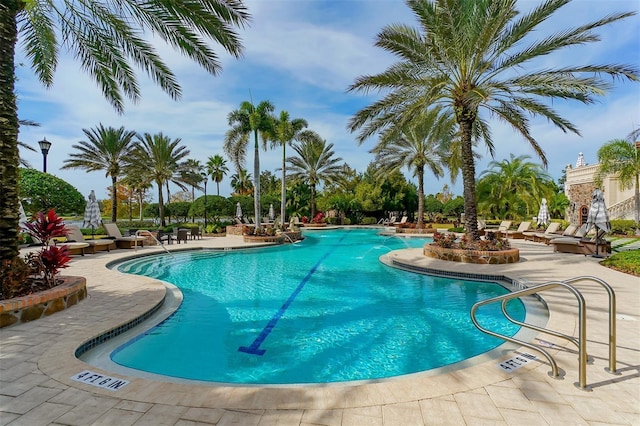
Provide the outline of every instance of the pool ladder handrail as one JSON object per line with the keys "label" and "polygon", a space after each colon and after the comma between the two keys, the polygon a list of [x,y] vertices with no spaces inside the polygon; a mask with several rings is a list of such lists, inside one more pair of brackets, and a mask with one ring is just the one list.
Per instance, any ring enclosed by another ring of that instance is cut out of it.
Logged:
{"label": "pool ladder handrail", "polygon": [[[609,367],[604,370],[616,375],[616,306],[615,293],[610,285],[599,278],[591,276],[581,276],[561,281],[550,281],[537,285],[475,303],[471,309],[471,319],[475,326],[481,331],[492,336],[521,345],[541,353],[548,360],[552,370],[548,374],[555,378],[559,378],[559,371],[555,359],[544,349],[537,345],[491,331],[483,327],[478,323],[475,315],[478,308],[484,305],[500,301],[502,311],[506,319],[517,325],[568,340],[578,346],[579,380],[575,385],[581,390],[591,390],[586,384],[586,366],[588,358],[586,348],[586,305],[583,295],[571,284],[581,281],[593,281],[605,288],[609,297]],[[518,321],[511,317],[506,310],[506,305],[508,301],[561,286],[567,289],[574,294],[578,302],[579,329],[577,338],[552,330]]]}
{"label": "pool ladder handrail", "polygon": [[173,254],[167,249],[163,243],[159,241],[155,235],[151,232],[147,230],[140,230],[136,231],[136,236],[141,236],[154,238],[153,239],[158,243],[156,244],[163,248],[163,250],[171,256],[173,256]]}

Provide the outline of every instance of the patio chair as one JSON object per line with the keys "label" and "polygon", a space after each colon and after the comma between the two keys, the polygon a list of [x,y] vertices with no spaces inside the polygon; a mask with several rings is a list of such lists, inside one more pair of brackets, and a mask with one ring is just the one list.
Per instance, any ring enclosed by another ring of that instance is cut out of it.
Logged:
{"label": "patio chair", "polygon": [[519,226],[515,231],[511,230],[507,230],[505,234],[506,238],[518,239],[522,239],[524,238],[524,234],[523,233],[528,231],[530,228],[531,224],[530,220],[526,222],[521,222]]}
{"label": "patio chair", "polygon": [[509,229],[512,223],[512,221],[508,220],[503,220],[500,224],[496,231],[495,231],[499,237],[506,237],[507,232]]}
{"label": "patio chair", "polygon": [[543,233],[539,232],[524,232],[524,239],[536,242],[546,242],[552,238],[552,234],[557,236],[557,232],[561,224],[558,222],[551,222]]}
{"label": "patio chair", "polygon": [[390,219],[386,220],[385,219],[384,225],[386,226],[390,226],[396,223],[397,218],[395,217],[397,216],[392,216]]}
{"label": "patio chair", "polygon": [[570,224],[561,234],[557,234],[549,235],[545,237],[545,241],[548,245],[549,241],[550,240],[565,237],[572,237],[583,238],[586,234],[586,226],[582,226],[579,230],[577,225]]}
{"label": "patio chair", "polygon": [[480,236],[484,235],[486,227],[487,226],[485,220],[481,219],[477,219],[477,227],[478,235]]}
{"label": "patio chair", "polygon": [[392,224],[397,226],[398,225],[403,224],[407,222],[408,218],[407,216],[403,216],[399,222]]}
{"label": "patio chair", "polygon": [[176,234],[176,240],[179,245],[182,240],[186,245],[187,241],[189,230],[185,228],[179,228]]}
{"label": "patio chair", "polygon": [[118,248],[133,248],[138,246],[138,243],[142,247],[144,246],[144,242],[146,238],[138,236],[134,236],[124,237],[115,223],[104,223],[103,225],[106,231],[109,238],[113,240]]}
{"label": "patio chair", "polygon": [[[198,239],[202,239],[202,235],[200,231],[200,226],[191,228],[190,234],[190,238],[193,240]],[[242,222],[238,223],[241,224],[241,223]]]}
{"label": "patio chair", "polygon": [[598,254],[611,253],[611,245],[609,241],[602,240],[603,233],[597,233],[591,238],[587,238],[586,225],[585,223],[572,237],[562,237],[551,239],[548,243],[554,246],[554,252],[583,254],[585,255],[592,255],[596,254],[596,238],[601,238],[597,245]]}
{"label": "patio chair", "polygon": [[109,251],[116,248],[116,244],[113,240],[103,239],[98,239],[86,240],[79,227],[72,225],[66,225],[67,233],[67,240],[70,242],[79,242],[88,244],[84,251],[86,253],[87,251],[94,254],[98,251]]}

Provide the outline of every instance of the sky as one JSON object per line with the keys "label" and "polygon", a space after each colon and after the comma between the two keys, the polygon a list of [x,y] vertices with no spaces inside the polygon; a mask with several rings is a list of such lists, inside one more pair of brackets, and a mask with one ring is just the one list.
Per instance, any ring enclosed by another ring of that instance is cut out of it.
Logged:
{"label": "sky", "polygon": [[[402,0],[252,0],[245,3],[252,17],[250,25],[239,31],[244,47],[243,57],[237,60],[213,44],[224,68],[218,76],[211,76],[196,64],[165,45],[158,44],[157,49],[176,75],[182,89],[182,99],[174,101],[150,80],[142,71],[138,72],[142,99],[136,104],[126,103],[124,114],[118,115],[103,97],[96,85],[81,69],[73,54],[61,49],[53,87],[46,89],[35,77],[19,44],[16,54],[17,91],[19,119],[40,122],[40,127],[21,127],[19,140],[35,148],[37,153],[20,148],[20,156],[42,171],[42,157],[37,142],[45,138],[53,144],[47,159],[47,171],[67,181],[86,196],[94,189],[99,200],[107,198],[111,180],[102,172],[87,172],[83,170],[61,170],[64,161],[74,150],[71,146],[86,138],[83,131],[101,125],[154,134],[161,132],[173,139],[179,138],[190,151],[189,157],[205,163],[208,157],[223,153],[222,147],[225,133],[229,128],[226,115],[246,100],[269,100],[275,105],[276,114],[285,109],[292,118],[304,118],[312,129],[333,146],[337,156],[361,173],[374,158],[369,152],[376,142],[374,137],[359,145],[347,128],[347,121],[358,111],[383,95],[350,93],[346,90],[358,76],[382,72],[397,59],[374,44],[376,35],[386,25],[400,23],[417,26],[416,21]],[[551,106],[580,129],[581,135],[567,134],[545,120],[531,119],[531,132],[547,155],[549,174],[557,180],[567,164],[575,164],[579,152],[583,152],[587,164],[597,163],[597,149],[611,139],[623,138],[640,125],[640,83],[609,79],[613,89],[590,105],[573,102],[554,101]],[[564,65],[622,63],[640,68],[640,16],[636,16],[596,30],[602,41],[564,50],[530,66],[539,69]],[[613,12],[640,11],[640,0],[574,0],[541,26],[535,35],[542,37],[598,19]],[[502,161],[513,156],[528,155],[533,162],[540,163],[535,153],[524,139],[495,118],[487,117],[491,126],[495,147],[495,157],[481,149],[482,158],[475,164],[479,175],[492,160]],[[438,179],[428,173],[425,177],[425,194],[438,193],[446,183],[456,195],[462,195],[462,177],[453,185],[448,177]],[[261,168],[280,176],[281,150],[260,152]],[[229,161],[230,174],[220,183],[220,196],[230,196],[230,175],[235,172]],[[541,3],[537,0],[519,1],[520,10],[525,11]],[[253,154],[247,158],[246,168],[253,173]],[[208,184],[208,194],[216,194],[214,185]],[[157,199],[155,187],[151,194]]]}

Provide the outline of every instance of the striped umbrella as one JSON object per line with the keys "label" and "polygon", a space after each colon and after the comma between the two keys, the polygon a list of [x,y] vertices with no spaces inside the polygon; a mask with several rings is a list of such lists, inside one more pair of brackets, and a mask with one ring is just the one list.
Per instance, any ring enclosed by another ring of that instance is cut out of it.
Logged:
{"label": "striped umbrella", "polygon": [[541,225],[546,226],[550,221],[550,216],[546,198],[542,198],[540,209],[537,218],[537,225],[539,226]]}
{"label": "striped umbrella", "polygon": [[19,221],[19,228],[21,229],[25,229],[24,224],[28,222],[28,219],[26,215],[25,211],[21,202],[19,202],[19,212],[20,216]]}
{"label": "striped umbrella", "polygon": [[91,227],[92,231],[92,240],[94,237],[94,231],[101,223],[101,212],[95,196],[94,190],[93,189],[88,197],[88,201],[85,209],[84,216],[83,228]]}
{"label": "striped umbrella", "polygon": [[243,214],[240,202],[237,202],[236,207],[236,217],[240,219],[241,219]]}
{"label": "striped umbrella", "polygon": [[601,237],[606,233],[611,232],[611,226],[607,210],[604,199],[604,193],[599,189],[595,189],[592,195],[592,199],[586,222],[586,233],[594,226],[596,229],[596,252],[594,257],[600,257],[598,250],[598,244]]}

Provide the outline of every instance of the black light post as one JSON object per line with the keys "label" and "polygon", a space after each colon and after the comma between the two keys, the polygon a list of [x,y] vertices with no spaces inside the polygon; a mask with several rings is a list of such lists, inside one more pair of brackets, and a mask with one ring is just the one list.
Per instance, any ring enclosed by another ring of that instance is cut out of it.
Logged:
{"label": "black light post", "polygon": [[46,173],[47,171],[47,155],[51,147],[52,143],[46,140],[46,136],[44,139],[38,142],[40,148],[43,155],[43,172]]}
{"label": "black light post", "polygon": [[207,210],[206,212],[207,204],[207,179],[208,181],[207,176],[204,176],[204,229],[205,227],[204,231],[206,234],[207,222]]}

